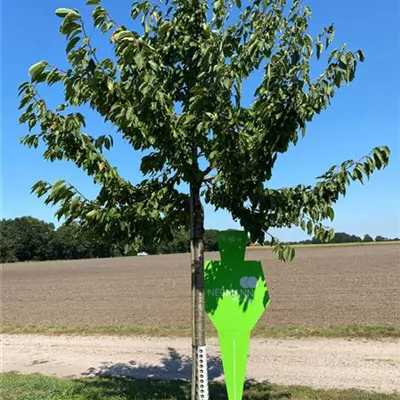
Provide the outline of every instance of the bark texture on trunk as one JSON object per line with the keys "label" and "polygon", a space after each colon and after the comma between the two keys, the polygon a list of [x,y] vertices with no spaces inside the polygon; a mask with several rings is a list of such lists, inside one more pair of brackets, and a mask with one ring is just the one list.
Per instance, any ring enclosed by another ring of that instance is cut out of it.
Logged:
{"label": "bark texture on trunk", "polygon": [[[205,349],[205,320],[204,287],[204,243],[203,239],[204,231],[204,213],[200,196],[200,185],[192,184],[190,187],[190,210],[191,216],[190,223],[191,227],[190,231],[191,235],[191,286],[192,308],[192,381],[191,400],[208,400],[207,379],[207,367]],[[206,389],[202,394],[199,388],[200,378],[202,379]],[[199,354],[204,354],[204,359],[203,356],[199,359]],[[203,362],[205,363],[205,368],[201,367]]]}

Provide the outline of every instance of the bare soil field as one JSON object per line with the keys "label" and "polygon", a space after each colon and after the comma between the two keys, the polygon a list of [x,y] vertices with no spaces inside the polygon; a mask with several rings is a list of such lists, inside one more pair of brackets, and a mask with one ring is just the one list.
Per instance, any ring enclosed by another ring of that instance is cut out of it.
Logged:
{"label": "bare soil field", "polygon": [[[190,326],[190,271],[188,254],[70,261],[20,263],[4,265],[2,269],[2,324],[70,325],[79,326],[89,325]],[[261,260],[269,287],[271,300],[270,306],[258,324],[258,328],[274,325],[347,325],[351,324],[386,325],[398,325],[400,320],[400,244],[380,246],[364,246],[312,248],[299,248],[294,262],[286,264],[279,262],[270,250],[253,250],[247,253],[247,259]],[[205,259],[219,259],[219,253],[208,253]]]}

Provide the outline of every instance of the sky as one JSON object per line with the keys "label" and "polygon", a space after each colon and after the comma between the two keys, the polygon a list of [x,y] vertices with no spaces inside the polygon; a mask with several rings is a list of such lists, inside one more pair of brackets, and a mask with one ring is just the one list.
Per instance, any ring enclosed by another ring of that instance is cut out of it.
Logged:
{"label": "sky", "polygon": [[[307,136],[278,159],[270,187],[289,187],[300,183],[313,184],[318,175],[347,159],[357,159],[369,153],[374,146],[387,145],[391,150],[391,163],[385,170],[376,172],[366,184],[352,183],[346,196],[334,206],[336,218],[330,225],[337,230],[362,236],[367,233],[373,236],[400,237],[400,80],[398,70],[400,63],[399,0],[386,0],[382,2],[359,0],[305,0],[304,4],[311,7],[313,15],[310,28],[313,34],[333,22],[336,30],[334,48],[344,43],[353,50],[362,49],[367,60],[358,67],[355,81],[341,89],[334,98],[331,107],[315,118],[308,127]],[[58,7],[77,8],[87,20],[86,25],[90,25],[89,15],[91,10],[83,0],[41,0],[37,2],[26,0],[2,1],[1,25],[1,217],[8,218],[29,215],[58,224],[54,216],[55,210],[30,193],[31,186],[39,179],[50,181],[65,179],[74,184],[88,197],[95,196],[97,190],[90,178],[72,164],[65,162],[52,163],[44,161],[41,151],[19,145],[19,138],[27,133],[27,127],[17,124],[19,119],[17,88],[22,81],[27,80],[29,67],[37,61],[46,60],[62,68],[66,66],[64,37],[58,33],[60,20],[53,12]],[[134,182],[140,181],[140,156],[116,136],[115,145],[109,156],[110,161],[117,166],[121,174]],[[227,212],[214,210],[212,206],[205,205],[205,227],[212,229],[240,228]],[[106,1],[102,2],[116,21],[129,26],[129,14],[130,0]],[[88,124],[87,132],[95,136],[113,132],[113,128],[92,112],[87,111]],[[270,231],[281,240],[303,240],[307,235],[298,228]],[[40,89],[41,94],[55,106],[63,99],[60,91],[56,87]],[[260,76],[256,75],[246,83],[244,97],[249,103]],[[108,40],[95,37],[96,45],[103,56],[109,56]]]}

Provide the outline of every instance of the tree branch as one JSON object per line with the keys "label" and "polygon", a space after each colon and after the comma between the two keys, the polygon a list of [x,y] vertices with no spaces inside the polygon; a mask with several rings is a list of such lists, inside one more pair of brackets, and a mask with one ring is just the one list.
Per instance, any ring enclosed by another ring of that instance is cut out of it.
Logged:
{"label": "tree branch", "polygon": [[204,182],[206,183],[210,183],[216,176],[217,175],[212,175],[212,176],[205,178],[204,177]]}
{"label": "tree branch", "polygon": [[90,38],[87,34],[85,28],[84,22],[82,18],[80,18],[81,25],[82,29],[82,34],[83,32],[84,37],[88,39],[87,44],[87,45],[97,64],[100,64],[100,62],[98,58],[97,59],[96,51],[91,45]]}
{"label": "tree branch", "polygon": [[214,169],[212,166],[208,166],[203,172],[202,170],[202,173],[204,177]]}
{"label": "tree branch", "polygon": [[69,182],[67,181],[66,183],[69,185],[70,189],[74,190],[76,193],[77,194],[86,201],[90,203],[92,201],[90,200],[73,185]]}

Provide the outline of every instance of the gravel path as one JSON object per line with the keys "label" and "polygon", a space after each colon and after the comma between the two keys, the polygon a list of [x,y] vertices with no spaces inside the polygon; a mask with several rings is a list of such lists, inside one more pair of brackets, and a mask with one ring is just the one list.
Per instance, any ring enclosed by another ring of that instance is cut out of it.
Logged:
{"label": "gravel path", "polygon": [[[22,373],[40,373],[65,377],[75,376],[116,375],[142,378],[189,379],[191,367],[189,358],[190,346],[190,339],[148,338],[87,337],[54,337],[27,335],[2,335],[2,371],[18,371]],[[304,385],[320,388],[358,388],[377,392],[400,393],[400,340],[384,340],[380,341],[335,339],[310,339],[265,340],[253,338],[250,347],[247,377],[259,381],[267,380],[274,383],[288,385]],[[223,378],[217,339],[210,339],[208,343],[209,363],[209,374],[211,379],[219,380]]]}

